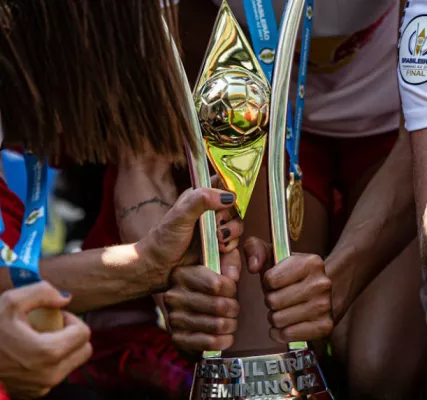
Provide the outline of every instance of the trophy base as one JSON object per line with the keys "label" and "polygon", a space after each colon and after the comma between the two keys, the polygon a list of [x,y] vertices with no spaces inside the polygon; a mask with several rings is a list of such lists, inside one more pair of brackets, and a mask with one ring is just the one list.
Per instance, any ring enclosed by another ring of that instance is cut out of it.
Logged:
{"label": "trophy base", "polygon": [[244,400],[248,399],[267,400],[292,399],[299,400],[335,400],[327,386],[314,353],[307,349],[272,355],[237,358],[215,358],[202,360],[195,366],[195,375],[191,393],[190,400],[208,399],[227,399]]}

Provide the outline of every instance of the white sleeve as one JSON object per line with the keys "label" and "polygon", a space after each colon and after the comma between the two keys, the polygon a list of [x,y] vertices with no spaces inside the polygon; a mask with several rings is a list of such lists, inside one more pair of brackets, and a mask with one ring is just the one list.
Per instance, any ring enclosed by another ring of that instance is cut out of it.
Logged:
{"label": "white sleeve", "polygon": [[399,51],[399,59],[398,72],[403,111],[405,118],[405,126],[408,131],[414,131],[427,128],[427,0],[408,0],[405,11],[400,32]]}

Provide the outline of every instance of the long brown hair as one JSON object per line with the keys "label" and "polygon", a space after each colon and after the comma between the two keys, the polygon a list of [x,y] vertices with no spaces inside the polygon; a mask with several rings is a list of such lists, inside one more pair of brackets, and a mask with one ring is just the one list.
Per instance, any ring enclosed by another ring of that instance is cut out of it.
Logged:
{"label": "long brown hair", "polygon": [[[169,39],[162,25],[160,0],[0,0],[0,110],[5,142],[19,142],[39,155],[57,154],[61,135],[66,153],[78,161],[104,162],[115,160],[118,149],[122,146],[130,147],[138,152],[148,145],[160,154],[175,157],[182,155],[185,137],[193,148],[193,140],[189,132],[186,107],[181,98],[181,80],[173,57]],[[176,15],[171,4],[167,14],[172,30],[176,28]]]}

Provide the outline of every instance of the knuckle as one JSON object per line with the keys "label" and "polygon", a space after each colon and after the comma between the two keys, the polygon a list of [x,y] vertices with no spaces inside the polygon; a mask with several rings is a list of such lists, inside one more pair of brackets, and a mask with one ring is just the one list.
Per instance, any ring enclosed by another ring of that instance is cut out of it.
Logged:
{"label": "knuckle", "polygon": [[275,282],[273,269],[268,270],[264,275],[263,279],[264,287],[269,288],[274,288],[274,282]]}
{"label": "knuckle", "polygon": [[308,268],[308,272],[315,271],[324,271],[325,267],[323,259],[318,255],[314,254],[311,254],[306,256],[306,260],[305,264]]}
{"label": "knuckle", "polygon": [[18,299],[13,290],[12,290],[5,292],[1,297],[4,308],[8,310],[12,311],[16,310],[19,306],[19,302]]}
{"label": "knuckle", "polygon": [[176,330],[179,329],[189,329],[191,325],[191,319],[186,313],[176,312],[171,312],[169,315],[169,324],[171,328]]}
{"label": "knuckle", "polygon": [[215,298],[212,303],[213,314],[221,316],[223,315],[227,315],[226,314],[228,310],[228,303],[226,299],[224,298]]}
{"label": "knuckle", "polygon": [[216,318],[214,323],[213,326],[214,333],[218,334],[222,334],[226,331],[227,327],[227,323],[225,319],[223,318]]}
{"label": "knuckle", "polygon": [[329,296],[322,296],[322,297],[318,299],[315,303],[315,310],[322,315],[330,311],[331,311],[331,304]]}
{"label": "knuckle", "polygon": [[207,350],[212,351],[217,350],[219,347],[220,338],[219,338],[216,336],[211,335],[207,335],[206,340],[206,348]]}
{"label": "knuckle", "polygon": [[192,194],[193,200],[193,204],[197,204],[200,203],[206,211],[210,193],[208,189],[206,188],[200,188],[195,190],[194,190]]}
{"label": "knuckle", "polygon": [[277,311],[279,309],[280,305],[280,300],[278,295],[276,292],[272,292],[267,294],[266,293],[265,299],[267,307],[273,311]]}
{"label": "knuckle", "polygon": [[325,318],[325,319],[322,323],[321,331],[323,336],[329,336],[332,334],[334,326],[334,324],[331,318],[329,317],[327,318]]}
{"label": "knuckle", "polygon": [[318,278],[317,283],[318,288],[323,291],[328,291],[332,289],[332,283],[330,279],[325,275],[323,274]]}
{"label": "knuckle", "polygon": [[209,293],[213,295],[218,295],[222,292],[223,284],[222,280],[220,275],[211,275],[208,282],[207,282]]}
{"label": "knuckle", "polygon": [[179,286],[185,278],[186,274],[185,268],[180,266],[176,266],[176,267],[172,269],[170,276],[171,284],[174,285]]}
{"label": "knuckle", "polygon": [[317,323],[316,328],[317,326],[316,333],[316,337],[318,338],[322,338],[330,336],[332,333],[334,325],[332,319],[328,317],[323,319]]}
{"label": "knuckle", "polygon": [[179,328],[181,319],[180,314],[175,312],[171,312],[169,315],[169,323],[172,329],[176,329]]}
{"label": "knuckle", "polygon": [[276,312],[273,312],[269,314],[270,324],[271,322],[272,327],[277,328],[281,327],[281,321],[280,314]]}
{"label": "knuckle", "polygon": [[177,306],[179,302],[179,293],[177,290],[171,289],[164,293],[163,297],[164,301],[167,306],[172,308]]}
{"label": "knuckle", "polygon": [[182,337],[181,335],[175,332],[172,332],[172,334],[171,339],[172,343],[178,347],[182,347],[183,344]]}

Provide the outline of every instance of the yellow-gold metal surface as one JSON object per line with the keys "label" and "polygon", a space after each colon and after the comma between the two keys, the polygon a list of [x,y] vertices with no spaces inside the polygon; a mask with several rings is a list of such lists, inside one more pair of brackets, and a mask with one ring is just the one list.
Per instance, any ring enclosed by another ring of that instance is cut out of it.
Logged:
{"label": "yellow-gold metal surface", "polygon": [[206,54],[201,73],[194,91],[194,99],[203,133],[206,152],[211,163],[226,189],[236,194],[236,208],[240,216],[244,217],[254,188],[265,151],[270,113],[270,85],[250,45],[225,0],[221,7]]}

